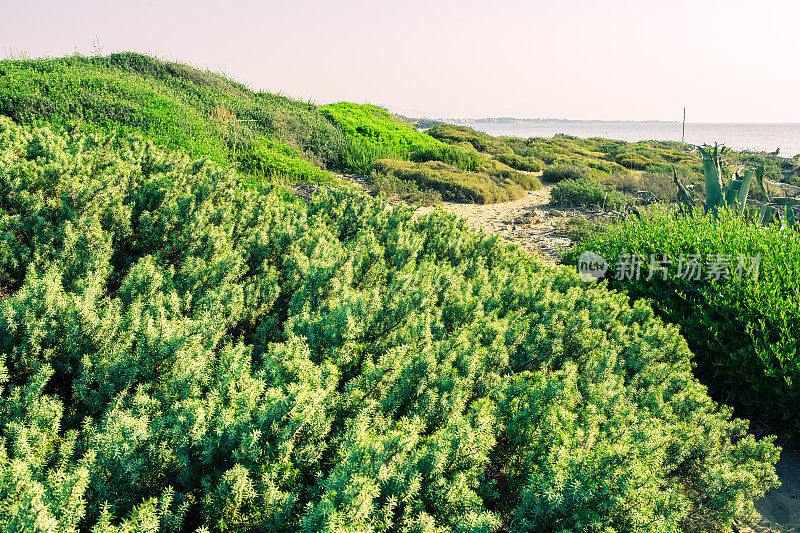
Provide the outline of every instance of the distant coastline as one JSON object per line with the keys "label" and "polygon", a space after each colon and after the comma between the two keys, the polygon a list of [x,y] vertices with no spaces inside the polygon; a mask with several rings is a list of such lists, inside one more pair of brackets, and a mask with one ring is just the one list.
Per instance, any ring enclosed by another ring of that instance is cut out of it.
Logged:
{"label": "distant coastline", "polygon": [[453,124],[540,124],[557,123],[561,124],[568,123],[638,123],[661,124],[678,124],[679,122],[673,121],[651,120],[598,120],[600,119],[588,120],[562,119],[548,118],[543,119],[539,118],[534,119],[526,118],[502,117],[494,118],[458,119],[451,119]]}
{"label": "distant coastline", "polygon": [[[499,117],[478,119],[449,119],[448,123],[472,128],[494,136],[507,136],[525,138],[538,137],[549,138],[559,134],[584,138],[602,138],[633,142],[653,140],[658,141],[679,142],[683,139],[686,143],[698,145],[719,143],[736,150],[770,153],[779,148],[781,156],[791,158],[800,154],[800,123],[699,123],[687,122],[684,130],[680,122],[660,121],[619,121],[548,119],[524,119]],[[417,119],[414,124],[423,130],[443,121]]]}

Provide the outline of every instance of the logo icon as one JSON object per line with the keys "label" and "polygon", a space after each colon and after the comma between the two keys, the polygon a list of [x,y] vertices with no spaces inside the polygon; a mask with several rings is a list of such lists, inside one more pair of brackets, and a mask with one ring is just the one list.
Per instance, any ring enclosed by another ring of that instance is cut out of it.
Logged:
{"label": "logo icon", "polygon": [[588,282],[598,280],[604,277],[609,268],[608,264],[602,256],[594,252],[588,251],[583,251],[579,257],[577,266],[579,275],[582,281]]}

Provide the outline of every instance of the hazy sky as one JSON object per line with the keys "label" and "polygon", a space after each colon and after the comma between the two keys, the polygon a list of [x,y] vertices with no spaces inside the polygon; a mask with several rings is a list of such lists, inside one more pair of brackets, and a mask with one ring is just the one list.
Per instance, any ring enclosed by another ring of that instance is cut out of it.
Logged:
{"label": "hazy sky", "polygon": [[135,50],[223,72],[253,87],[322,102],[343,100],[375,103],[399,111],[414,111],[453,118],[499,116],[637,120],[641,119],[679,120],[684,105],[690,122],[800,122],[800,0],[652,1],[645,0],[457,1],[418,0],[383,2],[376,0],[230,2],[201,0],[168,2],[117,0],[4,1],[0,16],[0,54],[25,53],[35,57],[97,52]]}

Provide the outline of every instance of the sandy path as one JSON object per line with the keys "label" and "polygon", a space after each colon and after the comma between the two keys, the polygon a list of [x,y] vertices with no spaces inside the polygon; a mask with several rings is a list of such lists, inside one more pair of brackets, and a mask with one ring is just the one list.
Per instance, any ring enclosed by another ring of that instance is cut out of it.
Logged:
{"label": "sandy path", "polygon": [[[559,218],[551,215],[561,213],[550,208],[550,194],[553,184],[544,184],[542,189],[535,191],[526,191],[526,195],[517,200],[502,203],[481,205],[445,202],[439,207],[465,217],[470,228],[476,230],[482,229],[487,233],[496,233],[506,240],[519,244],[524,248],[537,254],[545,263],[553,265],[557,263],[563,249],[570,245],[569,239],[559,230],[553,227],[553,223]],[[431,211],[432,207],[420,208],[417,213],[421,215]]]}
{"label": "sandy path", "polygon": [[781,486],[768,492],[765,497],[755,503],[755,507],[762,516],[762,520],[753,525],[734,524],[733,530],[742,533],[800,533],[800,452],[786,450],[781,453],[781,457],[776,467],[777,474],[781,482]]}

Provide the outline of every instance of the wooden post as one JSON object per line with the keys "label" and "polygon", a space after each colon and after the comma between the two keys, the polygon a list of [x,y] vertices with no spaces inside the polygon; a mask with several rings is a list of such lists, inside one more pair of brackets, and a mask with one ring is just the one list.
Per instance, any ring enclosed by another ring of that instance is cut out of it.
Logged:
{"label": "wooden post", "polygon": [[684,106],[683,111],[683,115],[682,134],[682,138],[681,142],[683,143],[685,138],[685,129],[686,113],[686,109]]}

